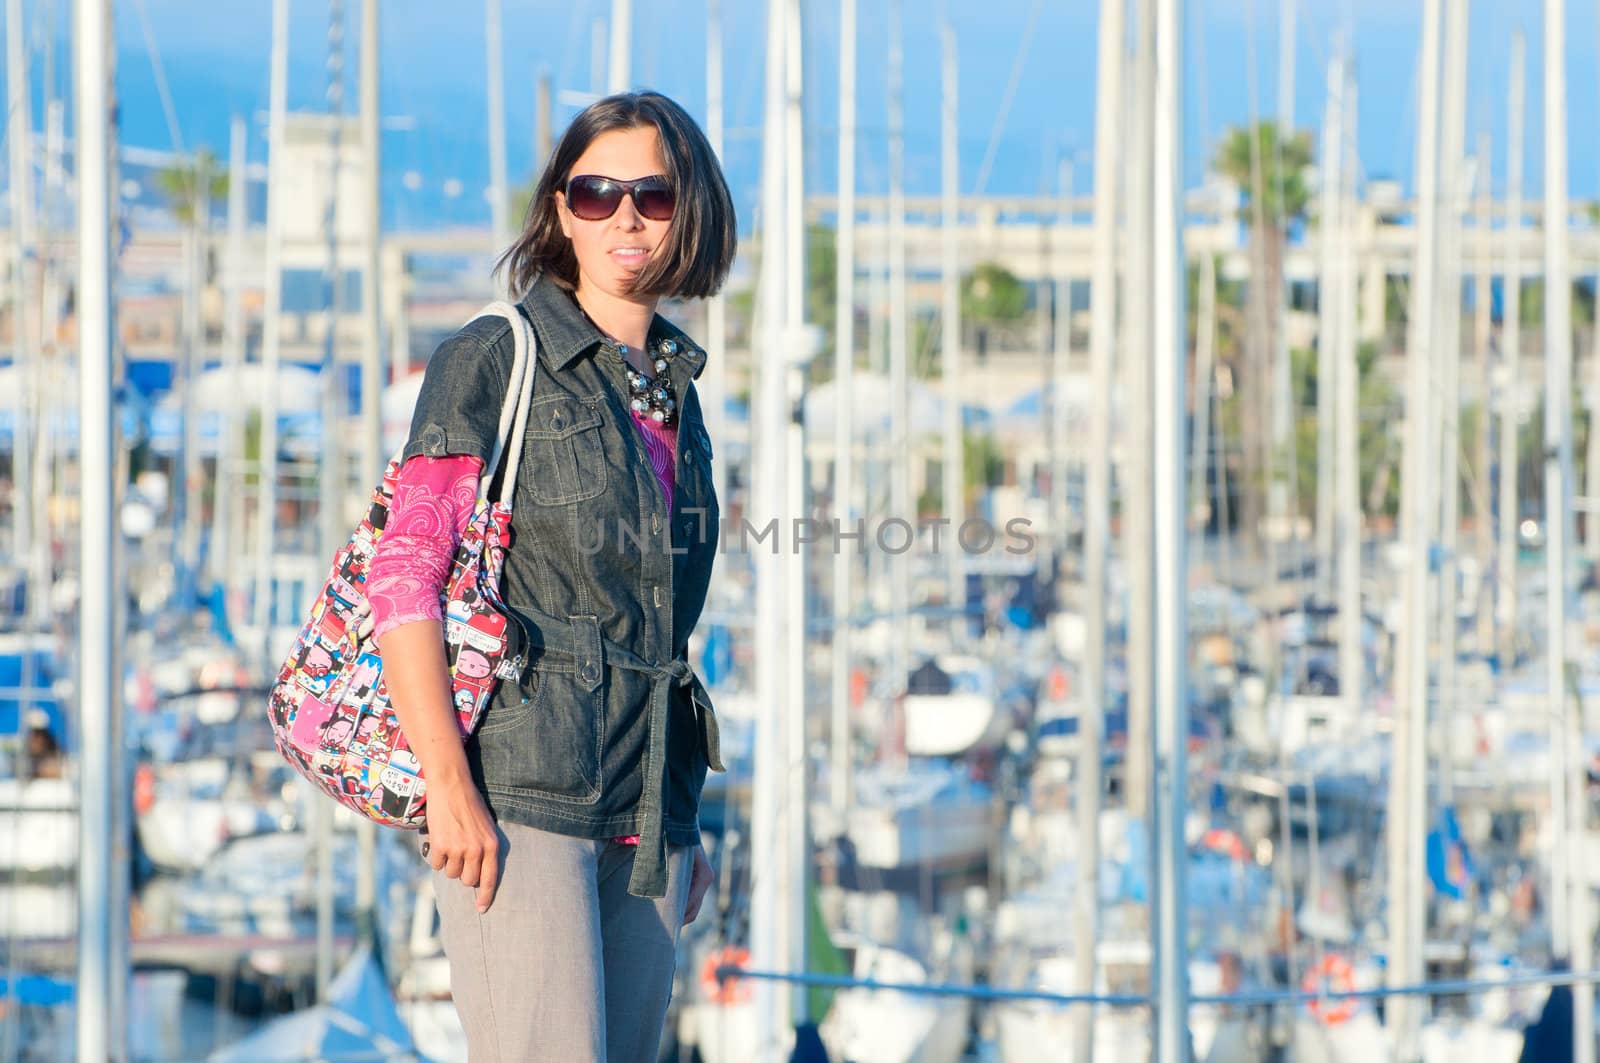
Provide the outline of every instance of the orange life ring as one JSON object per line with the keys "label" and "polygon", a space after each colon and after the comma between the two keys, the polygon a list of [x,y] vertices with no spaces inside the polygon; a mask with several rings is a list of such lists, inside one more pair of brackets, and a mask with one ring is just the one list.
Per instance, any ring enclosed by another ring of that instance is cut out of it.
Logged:
{"label": "orange life ring", "polygon": [[[1320,994],[1326,992],[1350,992],[1355,990],[1354,969],[1349,960],[1338,954],[1328,953],[1307,972],[1301,983],[1301,990],[1308,994]],[[1337,1025],[1350,1019],[1357,1009],[1358,1001],[1352,997],[1343,997],[1333,1000],[1326,1000],[1319,997],[1307,1001],[1307,1007],[1313,1016],[1327,1025]]]}
{"label": "orange life ring", "polygon": [[134,807],[137,814],[143,815],[154,805],[156,795],[155,776],[152,766],[146,763],[138,765],[134,777]]}
{"label": "orange life ring", "polygon": [[723,1006],[748,1002],[753,996],[753,990],[749,980],[736,976],[719,978],[717,972],[720,967],[731,965],[748,969],[750,958],[749,950],[741,946],[726,946],[708,955],[701,969],[701,983],[708,1000]]}

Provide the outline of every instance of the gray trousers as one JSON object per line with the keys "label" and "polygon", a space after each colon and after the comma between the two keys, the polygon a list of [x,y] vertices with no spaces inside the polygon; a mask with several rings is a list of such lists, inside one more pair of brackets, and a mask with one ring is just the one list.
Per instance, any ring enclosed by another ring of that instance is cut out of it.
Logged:
{"label": "gray trousers", "polygon": [[669,844],[667,896],[657,900],[626,893],[636,846],[572,837],[502,821],[500,886],[487,914],[475,910],[476,890],[435,870],[433,877],[453,998],[467,1036],[470,1063],[655,1063],[672,989],[678,936],[686,906],[692,870],[691,847]]}

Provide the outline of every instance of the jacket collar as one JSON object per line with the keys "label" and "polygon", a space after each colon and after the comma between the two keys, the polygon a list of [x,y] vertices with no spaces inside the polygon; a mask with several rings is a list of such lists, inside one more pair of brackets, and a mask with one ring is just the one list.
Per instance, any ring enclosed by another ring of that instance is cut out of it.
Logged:
{"label": "jacket collar", "polygon": [[[605,338],[590,322],[569,292],[547,274],[541,274],[520,301],[535,326],[538,342],[538,354],[552,370],[564,369],[581,356],[602,344]],[[705,367],[706,351],[679,328],[657,313],[654,317],[650,331],[651,338],[668,337],[678,341],[679,350],[673,359],[683,363],[689,371],[691,379],[697,379]]]}

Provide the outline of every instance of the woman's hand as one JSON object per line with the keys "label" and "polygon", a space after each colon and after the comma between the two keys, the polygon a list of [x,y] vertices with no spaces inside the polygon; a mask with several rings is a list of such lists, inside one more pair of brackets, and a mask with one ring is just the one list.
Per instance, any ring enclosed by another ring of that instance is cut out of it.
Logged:
{"label": "woman's hand", "polygon": [[493,902],[499,877],[499,833],[475,784],[469,777],[440,783],[430,779],[427,798],[426,839],[423,852],[430,866],[469,887],[477,887],[476,908],[479,914],[485,913]]}
{"label": "woman's hand", "polygon": [[693,866],[688,900],[683,921],[685,926],[694,921],[697,917],[704,897],[715,876],[702,843],[695,847],[692,858]]}

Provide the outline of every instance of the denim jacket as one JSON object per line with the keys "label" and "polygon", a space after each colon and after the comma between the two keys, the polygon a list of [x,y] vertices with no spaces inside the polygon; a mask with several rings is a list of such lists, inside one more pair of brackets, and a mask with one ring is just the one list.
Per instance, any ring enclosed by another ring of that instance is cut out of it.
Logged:
{"label": "denim jacket", "polygon": [[[665,845],[699,843],[698,806],[707,769],[723,770],[712,703],[686,659],[686,644],[702,611],[717,550],[719,511],[711,474],[712,448],[692,381],[704,368],[706,352],[658,314],[651,325],[650,342],[669,337],[679,345],[666,370],[679,401],[674,496],[670,514],[631,410],[623,355],[591,324],[568,292],[544,275],[519,303],[532,324],[537,346],[536,376],[512,505],[512,536],[500,589],[525,643],[528,664],[520,681],[503,681],[465,749],[475,778],[493,813],[512,822],[584,838],[641,834],[628,892],[642,897],[665,895]],[[510,324],[490,316],[469,323],[439,344],[427,367],[403,456],[472,454],[489,463],[514,356]]]}

